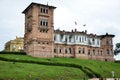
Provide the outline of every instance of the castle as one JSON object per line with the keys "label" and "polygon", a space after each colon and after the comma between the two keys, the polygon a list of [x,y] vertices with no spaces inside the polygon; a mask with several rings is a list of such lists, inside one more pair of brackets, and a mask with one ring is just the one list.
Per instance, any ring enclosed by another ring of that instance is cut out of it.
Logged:
{"label": "castle", "polygon": [[114,35],[106,33],[105,35],[88,34],[86,30],[81,32],[76,30],[76,29],[71,31],[71,32],[68,31],[54,30],[54,9],[57,7],[41,4],[35,3],[31,3],[22,13],[26,14],[25,15],[25,26],[24,45],[24,51],[29,55],[36,57],[46,58],[59,57],[70,57],[87,59],[91,59],[105,61],[114,61],[113,54],[114,56],[113,49],[112,37],[113,39]]}

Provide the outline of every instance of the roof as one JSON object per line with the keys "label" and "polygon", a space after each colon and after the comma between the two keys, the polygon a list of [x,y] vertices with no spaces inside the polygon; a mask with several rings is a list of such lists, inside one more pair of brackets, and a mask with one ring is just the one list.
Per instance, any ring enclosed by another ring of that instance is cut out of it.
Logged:
{"label": "roof", "polygon": [[62,31],[58,29],[53,31],[55,32],[54,33],[58,34],[56,33],[61,34],[66,34],[73,35],[71,34],[75,35],[73,34],[81,35],[85,35],[90,37],[99,38],[99,36],[95,34],[90,33],[92,34],[87,34],[87,30],[80,32],[81,31],[77,31],[77,29],[70,31],[72,32],[68,31],[62,30],[64,31]]}
{"label": "roof", "polygon": [[83,31],[81,32],[77,31],[77,29],[70,31],[64,31],[66,30],[60,31],[62,30],[58,29],[53,31],[55,32],[53,33],[65,34],[79,34],[86,35],[87,33],[87,31]]}
{"label": "roof", "polygon": [[107,37],[115,37],[115,35],[106,33],[105,35],[100,35],[98,36],[102,38]]}
{"label": "roof", "polygon": [[21,13],[27,13],[25,12],[29,10],[27,9],[29,9],[34,5],[35,5],[43,6],[55,9],[56,7],[48,5],[46,5],[38,3],[33,2]]}
{"label": "roof", "polygon": [[58,29],[53,31],[55,32],[53,33],[60,34],[68,34],[72,35],[72,34],[85,35],[90,37],[99,38],[111,37],[115,37],[115,35],[106,33],[105,35],[98,35],[94,34],[90,33],[92,34],[87,34],[87,30],[80,32],[81,31],[77,31],[77,29],[70,31],[72,32],[68,31],[64,31],[66,30],[60,31],[62,30]]}

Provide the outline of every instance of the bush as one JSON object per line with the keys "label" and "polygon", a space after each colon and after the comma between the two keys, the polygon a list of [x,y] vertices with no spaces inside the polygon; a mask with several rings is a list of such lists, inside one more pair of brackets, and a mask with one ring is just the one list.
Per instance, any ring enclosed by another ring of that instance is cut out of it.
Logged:
{"label": "bush", "polygon": [[114,62],[116,63],[120,63],[120,60],[116,61]]}
{"label": "bush", "polygon": [[[93,77],[101,78],[102,76],[99,74],[95,72],[91,69],[87,67],[83,67],[92,73],[93,75]],[[91,75],[90,74],[90,76],[91,76]]]}
{"label": "bush", "polygon": [[7,52],[3,51],[1,52],[0,53],[1,54],[10,54],[21,55],[26,55],[26,53],[24,52]]}

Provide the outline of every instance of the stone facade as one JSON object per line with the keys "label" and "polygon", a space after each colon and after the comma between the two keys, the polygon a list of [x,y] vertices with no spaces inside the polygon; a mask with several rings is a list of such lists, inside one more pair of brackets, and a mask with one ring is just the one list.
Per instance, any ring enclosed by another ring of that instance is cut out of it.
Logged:
{"label": "stone facade", "polygon": [[19,52],[23,51],[24,41],[23,37],[16,37],[16,39],[8,41],[5,45],[5,51],[8,52]]}
{"label": "stone facade", "polygon": [[114,57],[113,48],[112,38],[115,36],[107,33],[104,35],[88,34],[87,35],[87,31],[84,31],[80,32],[76,30],[77,29],[70,31],[72,32],[64,31],[60,31],[59,29],[54,31],[54,56],[57,57],[72,57],[86,59],[92,59],[96,60],[109,61],[114,61],[113,55]]}
{"label": "stone facade", "polygon": [[54,15],[54,9],[57,7],[41,4],[35,3],[31,3],[23,12],[25,15],[25,26],[24,45],[24,49],[27,54],[36,57],[46,58],[55,57],[71,57],[87,59],[92,59],[106,61],[114,61],[113,56],[113,48],[112,39],[114,36],[114,35],[106,33],[105,35],[101,35],[89,34],[85,31],[80,32],[76,30],[77,29],[70,31],[72,32],[58,30],[54,30],[54,21],[53,23]]}
{"label": "stone facade", "polygon": [[53,50],[54,43],[53,38],[54,31],[53,20],[53,16],[54,18],[53,14],[54,10],[56,7],[51,6],[42,4],[35,3],[31,3],[23,12],[25,15],[25,32],[24,39],[25,37],[24,45],[25,43],[24,48],[25,52],[27,52],[29,56],[30,55],[37,57],[54,57]]}

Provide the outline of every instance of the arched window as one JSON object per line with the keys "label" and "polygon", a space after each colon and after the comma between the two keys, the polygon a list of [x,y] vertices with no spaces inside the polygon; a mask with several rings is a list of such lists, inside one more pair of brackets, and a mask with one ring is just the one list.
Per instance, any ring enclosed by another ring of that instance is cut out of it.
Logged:
{"label": "arched window", "polygon": [[69,48],[69,52],[71,55],[71,48]]}
{"label": "arched window", "polygon": [[60,46],[60,53],[62,53],[62,48]]}
{"label": "arched window", "polygon": [[78,51],[79,55],[81,52],[81,48],[79,48]]}
{"label": "arched window", "polygon": [[90,50],[88,50],[88,55],[90,55]]}
{"label": "arched window", "polygon": [[54,49],[54,53],[57,53],[57,49],[55,47]]}
{"label": "arched window", "polygon": [[65,51],[66,55],[68,53],[67,49],[66,47]]}
{"label": "arched window", "polygon": [[85,53],[85,49],[83,47],[82,51],[83,55]]}
{"label": "arched window", "polygon": [[94,46],[95,42],[95,39],[94,38],[92,40]]}

